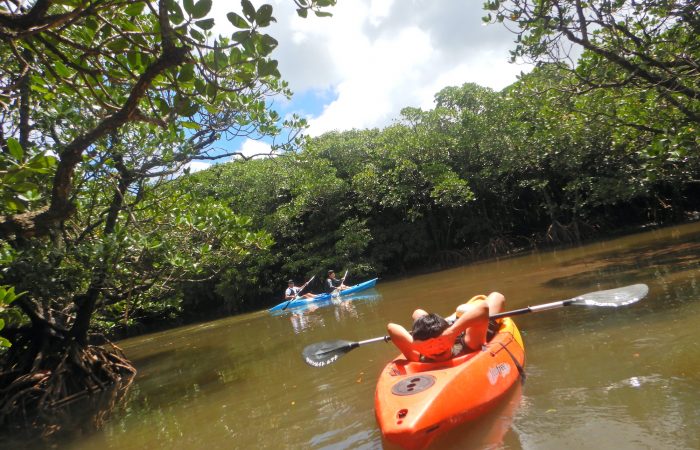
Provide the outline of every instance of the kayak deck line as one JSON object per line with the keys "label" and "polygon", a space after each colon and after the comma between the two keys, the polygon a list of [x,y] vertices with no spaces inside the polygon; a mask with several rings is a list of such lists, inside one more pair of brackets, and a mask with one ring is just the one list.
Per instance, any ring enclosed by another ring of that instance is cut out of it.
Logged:
{"label": "kayak deck line", "polygon": [[378,380],[375,395],[375,416],[385,439],[408,449],[420,449],[426,447],[437,437],[458,425],[478,418],[497,404],[499,399],[504,396],[521,377],[519,366],[524,366],[524,348],[519,331],[511,319],[504,318],[498,333],[478,351],[463,354],[443,362],[410,362],[402,354],[386,365]]}

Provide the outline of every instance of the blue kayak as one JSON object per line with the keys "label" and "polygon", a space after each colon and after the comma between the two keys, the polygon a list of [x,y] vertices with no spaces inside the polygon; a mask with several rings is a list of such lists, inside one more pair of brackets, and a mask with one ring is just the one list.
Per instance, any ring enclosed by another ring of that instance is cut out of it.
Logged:
{"label": "blue kayak", "polygon": [[[305,306],[314,303],[321,303],[330,300],[333,296],[329,293],[325,293],[323,294],[319,294],[312,298],[300,298],[290,301],[285,301],[269,309],[268,312],[273,312],[296,308],[301,306]],[[345,297],[364,290],[369,289],[374,287],[378,279],[378,277],[352,286],[339,292],[339,297]]]}
{"label": "blue kayak", "polygon": [[372,289],[367,291],[348,295],[343,297],[331,298],[327,300],[310,302],[292,309],[280,310],[269,312],[272,316],[282,315],[288,312],[298,315],[303,315],[315,311],[316,309],[328,306],[337,306],[340,304],[347,302],[351,302],[354,304],[358,302],[370,302],[382,300],[382,295],[375,290]]}

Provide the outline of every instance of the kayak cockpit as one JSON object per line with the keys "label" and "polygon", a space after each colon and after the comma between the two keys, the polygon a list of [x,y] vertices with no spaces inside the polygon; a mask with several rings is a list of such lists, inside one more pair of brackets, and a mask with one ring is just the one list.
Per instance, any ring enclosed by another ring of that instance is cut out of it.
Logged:
{"label": "kayak cockpit", "polygon": [[448,360],[440,362],[412,362],[402,358],[398,359],[393,362],[391,375],[397,376],[402,375],[408,375],[417,374],[428,371],[433,370],[449,369],[465,363],[479,353],[478,351],[473,351],[468,353],[459,355]]}
{"label": "kayak cockpit", "polygon": [[500,338],[497,340],[492,340],[487,343],[478,351],[471,351],[463,352],[455,356],[448,360],[439,362],[413,362],[402,358],[398,358],[393,361],[390,373],[394,376],[410,375],[422,373],[427,371],[449,369],[463,365],[480,353],[486,351],[490,352],[494,354],[502,351],[515,340],[522,346],[520,336],[514,337],[509,323],[507,324],[502,324],[499,330]]}

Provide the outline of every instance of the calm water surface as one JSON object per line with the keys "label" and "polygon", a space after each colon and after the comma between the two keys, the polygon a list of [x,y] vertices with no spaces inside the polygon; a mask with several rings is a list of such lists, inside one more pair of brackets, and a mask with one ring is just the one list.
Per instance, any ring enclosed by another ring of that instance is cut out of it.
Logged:
{"label": "calm water surface", "polygon": [[410,314],[417,306],[446,315],[460,302],[476,294],[498,290],[506,295],[509,309],[569,298],[587,292],[643,282],[651,286],[648,298],[636,304],[618,309],[573,307],[522,316],[517,320],[525,341],[527,382],[510,393],[490,414],[436,441],[434,448],[555,449],[700,449],[700,348],[697,335],[700,325],[700,224],[690,224],[569,249],[483,263],[398,281],[379,281],[375,290],[340,306],[331,305],[294,315],[271,316],[264,311],[132,339],[119,343],[140,371],[124,405],[102,430],[60,445],[72,449],[256,449],[386,449],[372,413],[375,381],[384,364],[397,353],[391,344],[377,343],[356,349],[332,365],[319,369],[306,366],[299,354],[307,344],[334,339],[361,340],[383,335],[388,320],[410,325]]}

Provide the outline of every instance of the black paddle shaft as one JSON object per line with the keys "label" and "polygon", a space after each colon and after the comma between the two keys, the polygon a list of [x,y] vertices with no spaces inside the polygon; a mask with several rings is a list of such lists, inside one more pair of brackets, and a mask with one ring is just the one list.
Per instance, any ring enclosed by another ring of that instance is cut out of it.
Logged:
{"label": "black paddle shaft", "polygon": [[574,304],[574,299],[568,299],[570,300],[559,301],[536,306],[530,306],[523,308],[504,312],[495,314],[490,316],[491,319],[495,319],[514,316],[521,315],[534,312],[543,311],[549,309],[554,309]]}

